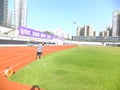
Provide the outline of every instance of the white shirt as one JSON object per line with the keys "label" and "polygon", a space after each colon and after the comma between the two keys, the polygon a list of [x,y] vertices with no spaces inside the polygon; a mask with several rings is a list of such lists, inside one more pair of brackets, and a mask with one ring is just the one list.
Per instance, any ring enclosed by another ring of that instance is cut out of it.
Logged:
{"label": "white shirt", "polygon": [[42,52],[43,48],[43,45],[41,44],[39,44],[37,48],[37,52]]}

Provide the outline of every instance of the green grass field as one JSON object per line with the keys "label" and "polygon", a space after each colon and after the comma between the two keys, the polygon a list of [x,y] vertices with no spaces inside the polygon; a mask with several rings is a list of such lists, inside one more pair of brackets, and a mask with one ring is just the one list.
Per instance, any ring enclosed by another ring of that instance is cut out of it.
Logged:
{"label": "green grass field", "polygon": [[38,60],[37,60],[25,67],[19,71],[14,75],[9,78],[10,80],[18,82],[29,85],[37,85],[45,90],[120,90],[120,48],[112,47],[105,47],[81,46],[79,47],[74,48],[66,50],[65,50],[50,54],[44,57],[43,56],[42,62]]}

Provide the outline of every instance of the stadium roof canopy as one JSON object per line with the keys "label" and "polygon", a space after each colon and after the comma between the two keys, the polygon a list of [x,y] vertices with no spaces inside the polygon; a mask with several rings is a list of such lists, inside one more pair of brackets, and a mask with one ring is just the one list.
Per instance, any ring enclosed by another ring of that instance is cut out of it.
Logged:
{"label": "stadium roof canopy", "polygon": [[13,29],[0,26],[0,32],[7,32],[13,30]]}

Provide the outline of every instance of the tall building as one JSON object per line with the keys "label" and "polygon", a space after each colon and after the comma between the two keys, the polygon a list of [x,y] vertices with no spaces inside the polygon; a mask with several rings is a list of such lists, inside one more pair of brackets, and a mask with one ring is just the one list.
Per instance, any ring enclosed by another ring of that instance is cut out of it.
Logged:
{"label": "tall building", "polygon": [[63,32],[62,35],[62,37],[66,39],[70,39],[70,37],[68,36],[70,36],[68,32]]}
{"label": "tall building", "polygon": [[84,25],[84,27],[78,27],[77,30],[77,36],[95,36],[95,32],[93,31],[93,27],[89,25]]}
{"label": "tall building", "polygon": [[106,37],[112,37],[112,27],[110,26],[108,27],[104,30],[99,32],[99,36]]}
{"label": "tall building", "polygon": [[114,11],[113,14],[112,29],[112,36],[115,37],[120,37],[120,10],[116,10],[118,11]]}
{"label": "tall building", "polygon": [[99,36],[106,37],[107,35],[107,31],[100,31],[99,34]]}
{"label": "tall building", "polygon": [[0,26],[7,26],[7,25],[8,20],[7,22],[8,15],[8,0],[0,0]]}
{"label": "tall building", "polygon": [[8,13],[7,22],[7,27],[10,27],[11,29],[12,25],[12,10],[8,9]]}
{"label": "tall building", "polygon": [[27,0],[14,0],[14,25],[15,29],[18,29],[18,26],[27,26]]}
{"label": "tall building", "polygon": [[62,33],[63,35],[62,31],[63,32],[61,28],[56,28],[58,29],[54,30],[53,34],[57,36],[62,37]]}
{"label": "tall building", "polygon": [[111,37],[112,35],[112,27],[110,26],[106,28],[107,36],[107,37]]}

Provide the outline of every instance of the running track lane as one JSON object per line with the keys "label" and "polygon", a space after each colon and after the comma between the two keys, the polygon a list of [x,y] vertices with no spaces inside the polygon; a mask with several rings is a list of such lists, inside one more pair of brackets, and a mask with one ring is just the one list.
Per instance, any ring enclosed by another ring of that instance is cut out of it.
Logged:
{"label": "running track lane", "polygon": [[[22,68],[28,64],[35,60],[36,52],[36,47],[0,47],[0,90],[11,90],[9,89],[16,90],[30,90],[32,86],[24,85],[16,82],[12,82],[8,80],[8,79],[4,77],[4,71],[7,66],[9,66],[13,68],[13,70],[17,71],[18,70]],[[43,56],[44,56],[51,53],[62,50],[74,47],[76,46],[45,46],[44,50],[43,51]]]}

